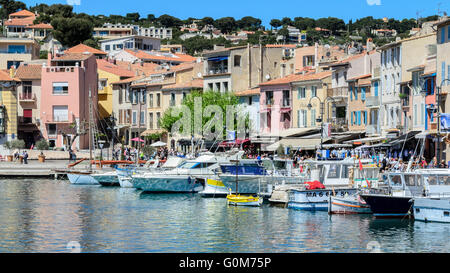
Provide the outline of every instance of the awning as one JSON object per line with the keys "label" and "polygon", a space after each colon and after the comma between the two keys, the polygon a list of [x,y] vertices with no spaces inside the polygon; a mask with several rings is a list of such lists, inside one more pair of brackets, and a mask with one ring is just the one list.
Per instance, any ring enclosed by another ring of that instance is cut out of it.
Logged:
{"label": "awning", "polygon": [[227,60],[228,58],[228,56],[220,56],[216,57],[212,57],[208,58],[208,61],[218,61]]}
{"label": "awning", "polygon": [[[289,147],[290,146],[294,149],[310,150],[314,150],[321,144],[321,139],[315,139],[293,138],[286,138],[281,140],[266,147],[267,152],[268,151],[275,151],[281,144],[285,147]],[[322,141],[324,143],[329,140],[331,139],[329,138],[324,138]]]}
{"label": "awning", "polygon": [[238,147],[242,144],[251,141],[248,139],[243,139],[245,140],[239,139],[238,138],[235,142],[234,140],[228,141],[224,141],[219,144],[219,147]]}
{"label": "awning", "polygon": [[417,134],[421,133],[421,131],[411,131],[406,134],[402,135],[395,139],[394,139],[387,143],[386,144],[393,146],[405,142],[405,138],[407,141],[414,138]]}
{"label": "awning", "polygon": [[360,143],[377,142],[381,141],[386,139],[386,137],[366,137],[368,138],[357,139],[343,142],[346,143],[351,143],[355,144]]}
{"label": "awning", "polygon": [[24,109],[23,112],[23,117],[26,118],[32,118],[32,109]]}
{"label": "awning", "polygon": [[144,136],[145,136],[153,134],[160,134],[165,132],[164,130],[160,129],[150,129],[146,130],[139,135]]}

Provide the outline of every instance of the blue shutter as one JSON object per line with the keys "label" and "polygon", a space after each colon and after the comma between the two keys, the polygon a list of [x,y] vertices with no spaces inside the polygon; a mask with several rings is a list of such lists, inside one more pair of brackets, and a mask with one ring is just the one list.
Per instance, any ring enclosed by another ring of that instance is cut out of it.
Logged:
{"label": "blue shutter", "polygon": [[355,92],[355,100],[358,100],[358,89],[356,86],[354,90]]}
{"label": "blue shutter", "polygon": [[354,123],[354,112],[351,112],[351,125],[355,124]]}
{"label": "blue shutter", "polygon": [[361,125],[361,111],[358,111],[358,125]]}
{"label": "blue shutter", "polygon": [[443,62],[442,63],[442,72],[441,70],[442,74],[441,72],[441,78],[442,80],[445,79],[445,73],[446,65],[445,61]]}
{"label": "blue shutter", "polygon": [[353,90],[352,86],[349,87],[350,95],[350,100],[353,101]]}
{"label": "blue shutter", "polygon": [[445,43],[445,28],[442,28],[441,31],[441,44]]}
{"label": "blue shutter", "polygon": [[366,95],[365,91],[365,87],[362,87],[361,90],[361,100],[364,101],[365,101]]}
{"label": "blue shutter", "polygon": [[378,96],[378,82],[375,82],[374,84],[375,92],[375,96]]}

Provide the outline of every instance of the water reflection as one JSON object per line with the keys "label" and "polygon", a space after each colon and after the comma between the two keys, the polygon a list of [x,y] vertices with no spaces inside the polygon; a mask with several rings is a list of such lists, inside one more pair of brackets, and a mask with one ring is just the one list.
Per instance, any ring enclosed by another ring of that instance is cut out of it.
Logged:
{"label": "water reflection", "polygon": [[367,245],[372,242],[379,243],[381,252],[450,252],[448,237],[450,226],[445,224],[416,222],[406,219],[376,219],[369,215],[336,215],[330,216],[325,212],[305,212],[269,206],[265,204],[261,207],[243,207],[227,206],[225,198],[205,199],[193,194],[144,194],[134,189],[114,187],[82,186],[70,185],[67,181],[41,180],[2,180],[0,184],[0,216],[2,220],[0,226],[0,252],[68,252],[67,243],[73,241],[80,242],[82,252],[290,252],[298,253],[307,252],[368,252]]}

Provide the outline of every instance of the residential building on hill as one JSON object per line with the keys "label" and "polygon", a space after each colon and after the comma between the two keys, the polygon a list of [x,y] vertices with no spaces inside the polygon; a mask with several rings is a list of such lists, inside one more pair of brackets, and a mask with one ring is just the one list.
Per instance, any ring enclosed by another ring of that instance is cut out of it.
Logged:
{"label": "residential building on hill", "polygon": [[18,138],[17,117],[18,119],[17,86],[20,80],[14,77],[15,71],[13,67],[9,70],[0,70],[0,135],[0,144],[4,144],[7,140],[8,141],[14,140]]}
{"label": "residential building on hill", "polygon": [[113,55],[116,53],[126,49],[135,51],[136,50],[140,50],[149,51],[156,50],[156,51],[160,49],[160,44],[161,40],[158,38],[148,37],[136,35],[132,35],[128,36],[124,36],[112,38],[101,40],[99,42],[101,50],[109,54]]}
{"label": "residential building on hill", "polygon": [[[51,147],[64,147],[68,150],[68,138],[73,139],[77,133],[81,133],[75,140],[72,149],[89,149],[89,138],[87,132],[89,119],[95,125],[99,119],[98,112],[98,80],[96,56],[94,54],[86,52],[87,53],[66,53],[62,55],[53,55],[49,53],[47,64],[43,65],[42,69],[41,84],[41,100],[46,102],[41,104],[40,119],[44,126],[43,137],[49,141]],[[89,105],[92,104],[92,110],[93,114],[90,118],[89,111]]]}
{"label": "residential building on hill", "polygon": [[40,50],[40,46],[36,41],[32,39],[14,38],[0,38],[0,69],[8,69],[12,67],[18,68],[21,62],[30,62],[28,61],[39,59]]}

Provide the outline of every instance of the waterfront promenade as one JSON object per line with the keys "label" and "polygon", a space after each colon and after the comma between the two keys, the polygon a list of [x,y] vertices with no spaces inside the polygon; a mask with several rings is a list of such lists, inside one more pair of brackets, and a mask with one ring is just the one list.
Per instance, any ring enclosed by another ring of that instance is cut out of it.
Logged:
{"label": "waterfront promenade", "polygon": [[[8,162],[6,161],[0,162],[0,177],[7,177],[30,176],[54,176],[55,172],[52,170],[57,169],[64,169],[68,167],[69,162],[66,158],[66,160],[47,160],[43,163],[36,160],[28,160],[28,164],[22,164],[18,162]],[[73,168],[81,170],[85,169],[89,166],[87,162],[83,162]]]}

